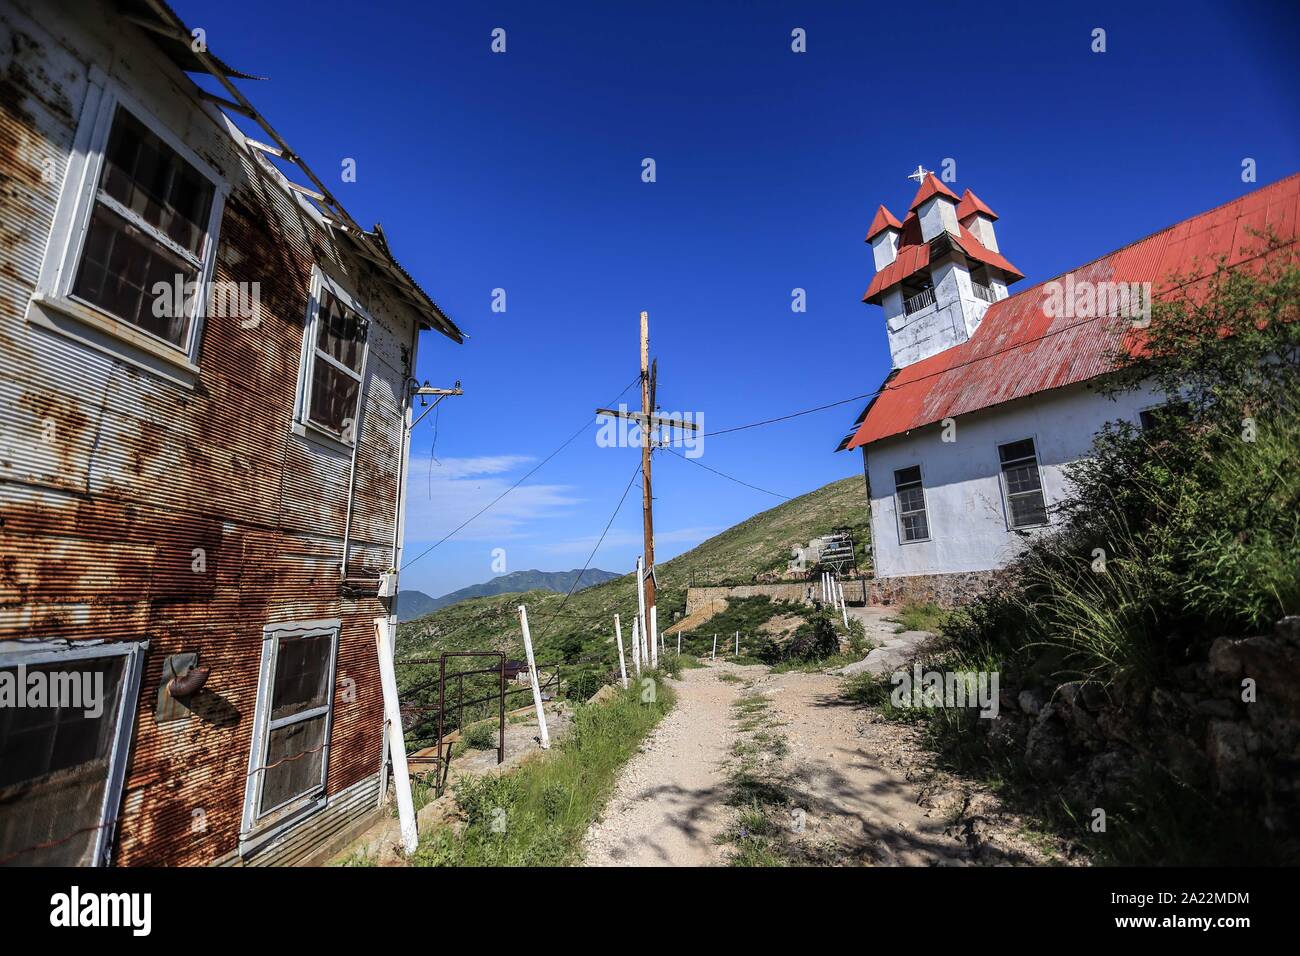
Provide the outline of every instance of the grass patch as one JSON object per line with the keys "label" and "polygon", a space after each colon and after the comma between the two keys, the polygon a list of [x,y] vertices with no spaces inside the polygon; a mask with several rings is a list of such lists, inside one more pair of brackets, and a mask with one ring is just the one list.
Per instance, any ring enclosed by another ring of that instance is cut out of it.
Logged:
{"label": "grass patch", "polygon": [[898,608],[898,612],[889,619],[898,623],[895,633],[902,633],[906,631],[926,631],[936,634],[941,633],[950,612],[931,602],[906,602]]}
{"label": "grass patch", "polygon": [[570,733],[549,752],[530,759],[509,773],[464,777],[454,785],[455,800],[466,817],[462,827],[439,827],[423,838],[411,862],[424,866],[556,866],[578,862],[582,837],[606,801],[619,770],[633,754],[646,734],[674,704],[673,691],[661,680],[654,681],[654,700],[644,700],[642,686],[632,687],[603,704],[577,704]]}

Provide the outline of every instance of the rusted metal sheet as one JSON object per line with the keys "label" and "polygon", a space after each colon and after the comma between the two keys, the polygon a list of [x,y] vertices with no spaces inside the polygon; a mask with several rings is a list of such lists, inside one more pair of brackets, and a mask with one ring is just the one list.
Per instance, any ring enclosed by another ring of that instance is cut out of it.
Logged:
{"label": "rusted metal sheet", "polygon": [[[292,857],[374,803],[380,766],[383,709],[372,622],[387,612],[376,597],[348,597],[341,588],[351,455],[294,432],[295,399],[313,263],[327,270],[365,302],[374,319],[366,370],[347,572],[375,574],[392,564],[402,454],[405,393],[418,314],[329,228],[310,215],[185,90],[193,88],[137,30],[106,27],[112,4],[52,3],[37,24],[9,0],[0,4],[0,377],[0,639],[150,641],[118,826],[117,863],[195,865],[230,859],[238,845],[265,624],[302,620],[341,620],[326,792],[332,804],[279,842]],[[204,326],[195,387],[183,387],[27,321],[92,66],[127,77],[166,77],[130,91],[223,175],[231,186],[222,216],[214,279],[260,285],[260,323],[214,318]],[[151,718],[167,656],[196,651],[211,677],[190,703],[193,718],[158,724]]]}
{"label": "rusted metal sheet", "polygon": [[[861,418],[854,435],[841,447],[854,448],[920,427],[1048,390],[1085,381],[1112,370],[1110,359],[1118,348],[1135,345],[1131,320],[1109,316],[1086,318],[1048,315],[1042,283],[991,305],[971,339],[893,373]],[[1264,243],[1248,229],[1270,229],[1282,240],[1294,240],[1300,203],[1300,173],[1289,177],[1083,265],[1069,274],[1077,282],[1151,282],[1156,297],[1170,293],[1170,276],[1203,276],[1212,271],[1220,254],[1237,263],[1257,254]]]}

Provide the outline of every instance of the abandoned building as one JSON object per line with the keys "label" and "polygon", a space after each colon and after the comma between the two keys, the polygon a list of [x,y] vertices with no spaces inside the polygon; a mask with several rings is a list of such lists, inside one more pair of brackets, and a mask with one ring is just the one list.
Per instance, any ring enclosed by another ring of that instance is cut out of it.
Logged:
{"label": "abandoned building", "polygon": [[384,712],[376,645],[400,565],[413,375],[421,330],[434,330],[459,343],[460,331],[392,256],[381,228],[363,230],[243,94],[248,77],[223,63],[161,0],[0,0],[0,689],[0,864],[201,865],[302,861],[378,807],[385,771]]}
{"label": "abandoned building", "polygon": [[1146,388],[1106,397],[1095,388],[1128,330],[1150,321],[1150,304],[1171,292],[1171,275],[1189,282],[1214,270],[1221,255],[1232,268],[1258,255],[1270,230],[1280,241],[1294,241],[1300,204],[1300,174],[1296,174],[1111,252],[1064,275],[1012,295],[1007,288],[1023,277],[998,250],[993,210],[968,189],[960,198],[931,173],[924,177],[906,218],[900,221],[881,205],[868,232],[877,270],[864,301],[881,306],[894,367],[838,448],[862,449],[869,500],[877,595],[883,599],[951,600],[972,592],[1053,522],[1053,505],[1068,494],[1065,466],[1089,454],[1094,437],[1107,421],[1126,420],[1138,428],[1167,398]]}

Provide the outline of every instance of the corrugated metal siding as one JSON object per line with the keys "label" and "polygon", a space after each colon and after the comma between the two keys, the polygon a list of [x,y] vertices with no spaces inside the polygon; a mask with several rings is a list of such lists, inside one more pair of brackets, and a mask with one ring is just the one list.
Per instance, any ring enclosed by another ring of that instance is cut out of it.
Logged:
{"label": "corrugated metal siding", "polygon": [[[1047,315],[1042,284],[991,305],[972,339],[900,370],[875,398],[847,448],[854,448],[918,427],[1101,375],[1112,368],[1109,359],[1119,347],[1133,344],[1131,321],[1105,316],[1088,319]],[[1152,282],[1155,296],[1169,292],[1170,276],[1207,275],[1220,255],[1228,255],[1230,263],[1239,263],[1259,251],[1263,241],[1248,230],[1271,228],[1279,238],[1294,240],[1300,200],[1300,174],[1295,174],[1244,197],[1180,223],[1072,271],[1075,282]]]}
{"label": "corrugated metal siding", "polygon": [[[380,762],[382,707],[372,623],[384,611],[377,599],[343,599],[339,572],[351,456],[291,432],[300,350],[312,263],[320,263],[366,301],[373,317],[356,485],[350,566],[375,570],[389,566],[402,442],[400,403],[415,316],[366,278],[289,195],[273,185],[224,133],[177,92],[187,87],[147,41],[130,29],[104,29],[110,6],[63,4],[42,14],[42,27],[0,0],[0,405],[6,425],[0,447],[0,638],[151,640],[136,722],[137,735],[123,800],[117,861],[126,864],[205,864],[237,847],[264,624],[303,619],[342,619],[327,793],[346,794],[284,843],[301,848],[371,799]],[[131,91],[233,182],[221,226],[216,279],[261,283],[261,325],[246,330],[236,319],[212,319],[203,332],[198,386],[187,390],[26,322],[24,315],[35,285],[91,65],[66,52],[83,49],[116,75],[150,77],[150,87]],[[196,650],[213,672],[191,720],[157,727],[152,716],[166,655]],[[191,571],[192,548],[206,549],[207,572]],[[44,157],[56,160],[52,183],[38,175]],[[47,442],[42,431],[52,420],[57,439]]]}

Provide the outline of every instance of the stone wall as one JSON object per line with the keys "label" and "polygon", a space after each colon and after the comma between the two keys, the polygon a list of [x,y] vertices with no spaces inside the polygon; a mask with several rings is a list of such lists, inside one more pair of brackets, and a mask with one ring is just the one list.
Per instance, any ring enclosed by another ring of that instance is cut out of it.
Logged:
{"label": "stone wall", "polygon": [[[765,596],[775,601],[812,603],[810,596],[816,594],[818,587],[816,580],[798,582],[728,586],[694,587],[688,588],[686,602],[686,612],[688,616],[707,607],[714,601],[760,596]],[[852,604],[864,603],[866,584],[862,579],[843,579],[842,583],[846,602]]]}
{"label": "stone wall", "polygon": [[939,574],[901,576],[868,580],[870,603],[876,605],[895,605],[909,602],[932,603],[944,608],[952,608],[968,603],[994,585],[1003,572],[995,570]]}

